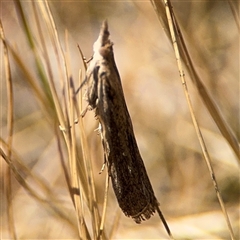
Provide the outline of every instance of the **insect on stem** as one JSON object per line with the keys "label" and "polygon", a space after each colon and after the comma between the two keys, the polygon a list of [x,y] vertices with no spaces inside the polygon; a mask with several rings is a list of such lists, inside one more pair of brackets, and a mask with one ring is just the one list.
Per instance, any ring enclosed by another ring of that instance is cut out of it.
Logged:
{"label": "insect on stem", "polygon": [[95,115],[101,126],[97,129],[100,133],[104,152],[105,161],[103,167],[107,164],[108,171],[117,200],[120,207],[126,216],[131,217],[136,223],[140,223],[144,220],[148,219],[157,211],[166,228],[167,232],[171,235],[170,231],[162,214],[159,208],[159,204],[156,198],[145,168],[143,161],[138,148],[133,129],[132,123],[125,100],[120,77],[114,58],[113,47],[113,43],[110,41],[107,21],[103,21],[99,36],[93,47],[94,52],[93,57],[87,69],[85,82],[87,86],[85,97],[88,103],[87,107],[83,112],[83,117],[89,109],[95,110]]}

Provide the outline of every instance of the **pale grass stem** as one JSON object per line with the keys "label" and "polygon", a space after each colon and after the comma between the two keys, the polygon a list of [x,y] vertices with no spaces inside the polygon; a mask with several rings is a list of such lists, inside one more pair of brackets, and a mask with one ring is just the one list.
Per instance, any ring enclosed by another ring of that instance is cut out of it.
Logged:
{"label": "pale grass stem", "polygon": [[205,160],[209,170],[210,175],[212,179],[215,190],[224,216],[228,227],[231,238],[233,240],[235,239],[234,236],[231,224],[227,213],[226,208],[219,190],[217,182],[214,171],[212,166],[210,157],[200,129],[196,119],[191,101],[190,95],[188,90],[184,72],[178,46],[179,42],[182,39],[176,38],[176,33],[179,33],[180,31],[176,24],[177,21],[174,15],[172,5],[171,7],[171,3],[169,0],[165,0],[166,13],[168,21],[171,37],[174,50],[180,75],[180,77],[189,109],[193,123],[202,151]]}

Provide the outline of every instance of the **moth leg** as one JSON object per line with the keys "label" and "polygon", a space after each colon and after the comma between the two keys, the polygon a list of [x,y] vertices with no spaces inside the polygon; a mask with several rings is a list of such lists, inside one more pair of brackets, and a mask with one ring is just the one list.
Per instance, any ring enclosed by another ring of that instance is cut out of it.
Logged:
{"label": "moth leg", "polygon": [[99,124],[99,127],[95,130],[99,133],[97,134],[100,134],[101,140],[103,146],[104,154],[104,161],[101,169],[99,173],[100,175],[103,172],[108,161],[107,162],[108,151],[109,153],[108,148],[106,142],[104,141],[103,132],[102,126],[100,122]]}
{"label": "moth leg", "polygon": [[102,138],[102,141],[102,142],[104,150],[104,162],[101,169],[99,173],[100,175],[104,170],[106,165],[108,165],[108,161],[109,149],[107,147],[108,143],[107,145],[106,142],[105,143]]}
{"label": "moth leg", "polygon": [[86,115],[87,111],[91,111],[92,109],[91,105],[89,104],[88,104],[85,109],[81,112],[80,116],[83,117]]}
{"label": "moth leg", "polygon": [[97,105],[97,101],[99,96],[97,95],[98,81],[98,73],[99,67],[95,67],[93,70],[92,74],[91,72],[92,77],[89,78],[88,87],[86,94],[88,104],[93,108],[91,109],[95,109]]}
{"label": "moth leg", "polygon": [[100,175],[104,170],[107,163],[106,156],[106,155],[104,153],[104,162],[101,169],[99,173]]}
{"label": "moth leg", "polygon": [[[108,157],[107,152],[104,147],[104,161],[101,169],[99,173],[100,174],[104,171],[105,167],[108,163],[108,159],[107,161],[108,158],[107,155]],[[105,144],[103,142],[102,140],[102,144]]]}
{"label": "moth leg", "polygon": [[[88,111],[92,110],[91,106],[88,104],[84,110],[82,110],[81,114],[80,112],[80,117],[83,117],[81,118],[85,117],[85,116],[87,112]],[[75,124],[78,124],[79,118],[78,116],[74,121]]]}
{"label": "moth leg", "polygon": [[80,116],[83,117],[84,117],[87,111],[90,111],[96,108],[97,103],[98,99],[97,93],[98,77],[98,73],[99,67],[95,67],[91,73],[87,76],[86,77],[84,81],[80,86],[78,90],[85,84],[88,83],[88,87],[85,93],[84,94],[83,99],[87,100],[88,104],[85,109],[81,112]]}
{"label": "moth leg", "polygon": [[85,64],[86,62],[88,64],[93,58],[93,56],[92,56],[88,59],[87,59],[84,57]]}

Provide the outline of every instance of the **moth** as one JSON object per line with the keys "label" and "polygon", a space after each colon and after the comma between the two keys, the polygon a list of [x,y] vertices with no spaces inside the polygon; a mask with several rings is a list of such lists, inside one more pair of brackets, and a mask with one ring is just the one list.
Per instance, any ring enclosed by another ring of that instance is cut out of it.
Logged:
{"label": "moth", "polygon": [[85,97],[88,103],[86,108],[82,114],[83,118],[88,110],[94,110],[97,118],[100,124],[99,131],[101,135],[105,161],[115,194],[119,205],[125,215],[132,218],[136,223],[140,223],[144,220],[149,219],[157,210],[159,214],[159,204],[155,196],[136,142],[132,123],[125,100],[120,77],[114,58],[113,47],[113,43],[110,41],[107,21],[103,21],[99,36],[93,47],[94,54],[90,63],[87,69],[85,82],[87,86]]}

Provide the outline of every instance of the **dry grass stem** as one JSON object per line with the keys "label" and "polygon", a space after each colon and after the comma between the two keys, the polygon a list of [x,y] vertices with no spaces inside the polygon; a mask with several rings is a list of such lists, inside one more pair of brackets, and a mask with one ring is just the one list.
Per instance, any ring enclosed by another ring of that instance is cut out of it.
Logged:
{"label": "dry grass stem", "polygon": [[[5,239],[94,239],[103,240],[108,239],[169,238],[157,215],[139,225],[123,215],[112,190],[107,167],[100,176],[99,174],[104,158],[100,137],[94,131],[98,123],[90,111],[84,119],[81,115],[87,103],[83,96],[86,80],[85,74],[91,58],[93,42],[98,33],[101,22],[107,17],[110,26],[117,66],[121,76],[123,88],[141,154],[144,159],[148,175],[169,225],[176,238],[201,238],[222,239],[229,234],[234,239],[233,230],[239,226],[237,213],[239,209],[236,193],[239,189],[236,179],[238,175],[236,167],[240,162],[235,160],[235,154],[240,160],[237,134],[230,129],[236,126],[236,119],[226,122],[223,117],[231,118],[231,113],[238,109],[234,99],[236,94],[234,77],[237,73],[236,66],[232,53],[236,50],[236,32],[240,30],[236,2],[232,1],[217,3],[211,0],[212,11],[207,10],[208,3],[173,2],[177,9],[172,9],[170,1],[126,2],[94,2],[74,1],[70,3],[49,1],[28,1],[17,0],[1,2],[0,36],[2,59],[0,93],[1,98],[0,143],[0,207],[2,219],[1,237]],[[157,31],[159,24],[153,10],[160,20],[166,35],[173,44],[174,52],[163,32]],[[217,26],[220,30],[221,37],[217,38],[209,33]],[[215,228],[206,226],[208,219],[219,220]],[[202,25],[194,31],[185,31],[201,20]],[[185,97],[179,83],[168,79],[178,78],[179,71]],[[218,61],[207,65],[203,60],[209,60],[214,55]],[[229,37],[225,39],[224,24],[228,24]],[[188,73],[193,83],[187,82],[184,73]],[[185,4],[194,9],[201,6],[197,12],[185,8]],[[206,27],[206,19],[217,22]],[[174,53],[177,59],[177,66],[173,70]],[[215,13],[221,13],[224,20],[219,20]],[[184,22],[184,32],[179,28],[182,19]],[[194,95],[190,93],[193,85],[197,90]],[[197,134],[198,141],[191,140],[195,138],[194,126]],[[213,169],[209,155],[215,160]],[[201,233],[194,230],[201,225]],[[204,104],[197,105],[199,98]],[[215,100],[219,102],[220,108],[215,104]],[[202,152],[207,164],[202,160]],[[186,44],[188,40],[195,45]],[[232,227],[228,217],[228,213],[232,223]],[[196,35],[199,41],[194,41]],[[192,120],[188,121],[190,113]],[[115,17],[124,15],[124,18]],[[225,209],[226,202],[229,207]],[[117,130],[115,136],[119,136]]]}
{"label": "dry grass stem", "polygon": [[[229,125],[224,119],[219,109],[211,96],[205,87],[202,81],[196,71],[193,63],[189,54],[186,46],[180,29],[178,25],[178,22],[176,18],[172,9],[171,8],[171,13],[174,21],[173,23],[175,26],[176,35],[178,36],[178,41],[179,53],[191,77],[191,79],[194,83],[198,91],[201,98],[208,110],[208,111],[214,120],[220,131],[231,147],[233,151],[236,155],[240,164],[239,144],[236,136],[231,129]],[[162,12],[164,7],[162,2],[158,1],[151,0],[152,3],[160,21],[163,25],[164,29],[170,40],[170,35],[169,28],[166,23],[166,14]]]}
{"label": "dry grass stem", "polygon": [[232,240],[234,239],[234,236],[231,224],[227,213],[226,208],[219,190],[217,182],[211,162],[211,160],[205,143],[200,129],[195,116],[192,105],[190,96],[185,79],[185,76],[179,51],[178,45],[181,40],[176,38],[176,33],[179,34],[180,30],[176,25],[177,20],[175,18],[171,4],[169,0],[165,0],[166,13],[167,15],[170,32],[173,46],[176,58],[179,71],[181,80],[185,95],[189,108],[189,109],[195,130],[197,134],[200,145],[202,149],[202,152],[208,167],[218,199],[228,226],[229,232]]}
{"label": "dry grass stem", "polygon": [[108,172],[106,173],[105,188],[104,198],[103,209],[102,214],[101,221],[99,229],[99,233],[98,238],[100,240],[104,239],[103,238],[105,219],[106,214],[107,210],[107,201],[108,197],[109,183],[109,176]]}
{"label": "dry grass stem", "polygon": [[238,4],[237,1],[228,0],[229,5],[235,20],[236,25],[238,29],[239,34],[240,32],[240,28],[239,13],[239,6],[236,4]]}
{"label": "dry grass stem", "polygon": [[[13,107],[13,86],[10,67],[8,50],[5,37],[4,32],[1,21],[0,22],[0,35],[3,43],[4,49],[4,59],[5,69],[6,79],[7,91],[8,103],[7,126],[8,131],[7,138],[7,146],[8,144],[7,155],[10,159],[12,154],[13,131],[14,126]],[[8,166],[6,172],[6,181],[5,183],[4,190],[6,190],[7,200],[8,209],[7,214],[9,226],[9,231],[13,239],[17,238],[16,234],[12,204],[12,187],[11,174],[11,170]]]}
{"label": "dry grass stem", "polygon": [[[40,203],[49,208],[49,210],[52,210],[54,214],[59,217],[63,220],[73,229],[74,225],[72,221],[68,218],[66,213],[62,210],[61,205],[61,201],[59,201],[51,191],[51,190],[43,180],[38,176],[34,173],[32,173],[24,163],[13,153],[13,155],[11,159],[7,156],[2,148],[0,148],[0,154],[5,161],[8,165],[12,172],[15,178],[22,187],[36,200]],[[7,147],[6,143],[1,139],[1,144],[2,146]],[[27,179],[28,178],[27,182],[25,179]]]}

